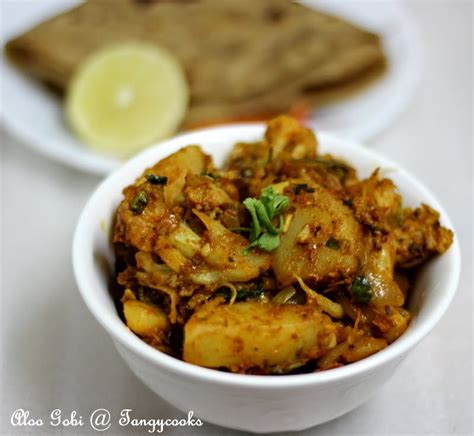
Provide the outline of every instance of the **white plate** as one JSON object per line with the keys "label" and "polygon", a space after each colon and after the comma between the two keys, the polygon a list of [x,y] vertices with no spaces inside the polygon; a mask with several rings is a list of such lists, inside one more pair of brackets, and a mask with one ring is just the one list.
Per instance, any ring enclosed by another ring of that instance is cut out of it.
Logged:
{"label": "white plate", "polygon": [[[419,73],[419,38],[411,17],[398,2],[350,1],[336,1],[306,0],[304,3],[349,19],[382,35],[390,66],[383,78],[361,93],[342,102],[317,111],[312,115],[311,124],[315,129],[330,131],[338,135],[368,141],[385,128],[405,107],[414,89]],[[25,143],[46,156],[85,171],[100,174],[106,174],[119,165],[119,160],[93,152],[71,133],[65,123],[60,99],[44,88],[41,84],[22,74],[5,60],[2,53],[1,73],[2,81],[1,86],[0,117],[6,129]],[[2,45],[10,38],[24,31],[36,23],[73,6],[79,2],[58,0],[54,2],[2,2],[2,22],[0,38]]]}

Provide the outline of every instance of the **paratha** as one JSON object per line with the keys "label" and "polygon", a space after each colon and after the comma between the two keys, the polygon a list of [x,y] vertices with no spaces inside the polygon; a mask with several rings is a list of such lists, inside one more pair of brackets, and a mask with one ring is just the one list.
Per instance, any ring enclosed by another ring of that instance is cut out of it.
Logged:
{"label": "paratha", "polygon": [[186,124],[205,123],[213,119],[282,112],[288,109],[294,101],[304,98],[311,104],[324,104],[341,94],[340,90],[357,88],[359,84],[369,82],[385,69],[385,57],[379,36],[333,16],[284,0],[203,0],[197,1],[177,0],[171,1],[93,0],[42,23],[7,43],[6,50],[10,59],[27,72],[64,91],[78,67],[91,52],[104,46],[132,40],[142,40],[158,44],[172,52],[183,65],[189,83],[192,101]]}

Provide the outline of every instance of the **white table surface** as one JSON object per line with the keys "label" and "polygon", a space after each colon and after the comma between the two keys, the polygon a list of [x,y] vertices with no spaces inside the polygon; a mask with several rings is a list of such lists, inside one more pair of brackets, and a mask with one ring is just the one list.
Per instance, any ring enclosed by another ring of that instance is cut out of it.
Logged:
{"label": "white table surface", "polygon": [[[116,415],[124,408],[133,408],[137,416],[148,418],[174,418],[183,415],[149,391],[125,366],[107,335],[91,316],[80,298],[73,279],[70,254],[72,234],[80,211],[99,179],[56,164],[34,153],[1,131],[1,323],[1,434],[96,434],[90,427],[58,429],[47,425],[41,428],[15,428],[10,425],[10,417],[15,408],[29,409],[34,417],[47,419],[52,409],[61,408],[64,413],[74,410],[85,416],[96,408],[106,408]],[[462,247],[463,267],[459,290],[448,312],[432,333],[405,360],[396,374],[373,399],[356,410],[338,419],[302,433],[306,435],[356,434],[375,435],[414,434],[472,434],[472,126],[472,3],[459,1],[421,1],[408,4],[420,26],[424,44],[424,69],[420,85],[405,113],[370,145],[395,160],[419,177],[439,198],[452,218]],[[240,433],[207,424],[200,428],[168,428],[165,434],[235,435]],[[115,424],[106,434],[147,434],[145,429],[122,428]]]}

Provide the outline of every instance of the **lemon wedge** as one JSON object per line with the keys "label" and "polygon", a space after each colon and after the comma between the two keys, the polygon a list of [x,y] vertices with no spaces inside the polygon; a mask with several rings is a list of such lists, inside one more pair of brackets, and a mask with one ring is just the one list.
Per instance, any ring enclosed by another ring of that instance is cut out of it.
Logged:
{"label": "lemon wedge", "polygon": [[106,48],[93,54],[80,66],[69,87],[66,99],[66,115],[73,130],[92,148],[97,151],[123,157],[130,155],[154,141],[162,139],[174,133],[185,116],[189,99],[189,90],[183,70],[177,60],[165,50],[154,45],[142,43],[129,43]]}

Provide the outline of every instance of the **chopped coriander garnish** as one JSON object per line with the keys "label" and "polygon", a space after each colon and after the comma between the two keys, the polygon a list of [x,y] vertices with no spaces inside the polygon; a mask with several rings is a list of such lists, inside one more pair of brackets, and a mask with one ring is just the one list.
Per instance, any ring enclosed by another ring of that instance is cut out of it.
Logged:
{"label": "chopped coriander garnish", "polygon": [[[265,296],[265,292],[261,283],[257,282],[249,287],[244,287],[238,290],[235,298],[235,302],[240,302],[250,300],[262,300]],[[224,287],[217,290],[213,295],[217,297],[219,296],[224,298],[226,302],[230,302],[232,295],[231,289]]]}
{"label": "chopped coriander garnish", "polygon": [[309,193],[313,193],[315,192],[314,188],[309,187],[308,184],[297,184],[293,186],[292,190],[295,195],[297,195],[301,192],[303,191]]}
{"label": "chopped coriander garnish", "polygon": [[265,293],[263,288],[260,282],[257,282],[253,288],[246,288],[240,289],[237,291],[236,302],[250,300],[261,300],[265,297]]}
{"label": "chopped coriander garnish", "polygon": [[[272,221],[273,214],[268,213],[268,208],[264,205],[262,201],[256,201],[254,205],[257,215],[261,225],[261,227],[266,228],[267,232],[273,235],[277,235],[279,232],[279,230],[273,226]],[[269,206],[272,207],[274,206]]]}
{"label": "chopped coriander garnish", "polygon": [[340,241],[332,237],[331,237],[326,241],[325,246],[332,249],[337,250],[340,248]]}
{"label": "chopped coriander garnish", "polygon": [[[280,239],[279,235],[282,229],[282,218],[281,214],[289,205],[289,200],[286,196],[275,193],[272,187],[268,187],[263,190],[260,199],[250,198],[245,199],[243,203],[247,209],[251,217],[250,236],[249,234],[250,243],[243,252],[247,254],[252,248],[257,247],[269,252],[279,247]],[[277,215],[279,218],[279,224],[276,228],[272,221]]]}
{"label": "chopped coriander garnish", "polygon": [[370,283],[366,277],[361,277],[359,276],[354,279],[351,286],[351,290],[359,303],[368,303],[371,299],[373,297],[372,288]]}
{"label": "chopped coriander garnish", "polygon": [[272,219],[276,216],[282,213],[289,205],[289,200],[287,196],[275,193],[272,187],[266,187],[263,191],[260,197],[260,200],[263,204],[270,219]]}
{"label": "chopped coriander garnish", "polygon": [[213,296],[218,297],[223,297],[226,302],[230,301],[231,297],[231,293],[230,289],[223,287],[214,292]]}
{"label": "chopped coriander garnish", "polygon": [[252,198],[248,198],[243,201],[244,206],[246,207],[250,214],[251,218],[251,223],[250,240],[255,241],[261,233],[261,228],[260,224],[256,210],[255,205],[259,200]]}
{"label": "chopped coriander garnish", "polygon": [[132,212],[136,215],[141,214],[144,209],[148,203],[148,195],[145,190],[140,190],[135,196],[131,203],[130,208]]}
{"label": "chopped coriander garnish", "polygon": [[251,249],[255,247],[261,248],[265,251],[270,252],[276,249],[280,244],[280,238],[278,234],[273,235],[268,233],[262,233],[259,237],[248,245],[244,250],[244,254],[248,254]]}
{"label": "chopped coriander garnish", "polygon": [[145,288],[141,286],[140,285],[136,292],[137,298],[138,300],[149,304],[153,304],[158,305],[163,304],[163,299],[159,292],[149,288]]}
{"label": "chopped coriander garnish", "polygon": [[150,173],[146,175],[146,178],[148,182],[154,185],[166,185],[168,180],[169,179],[165,176],[161,176]]}

